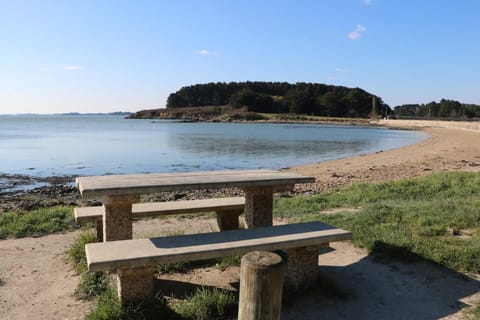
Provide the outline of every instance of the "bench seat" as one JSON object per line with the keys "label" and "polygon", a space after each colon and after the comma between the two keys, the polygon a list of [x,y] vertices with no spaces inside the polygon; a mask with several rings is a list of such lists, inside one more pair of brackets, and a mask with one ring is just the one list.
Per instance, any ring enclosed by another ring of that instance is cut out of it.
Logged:
{"label": "bench seat", "polygon": [[[179,214],[198,213],[215,211],[217,214],[217,218],[221,230],[238,229],[238,216],[243,212],[245,205],[245,198],[241,197],[229,197],[227,198],[219,198],[196,200],[191,200],[164,202],[140,203],[136,203],[132,205],[132,214],[133,218],[137,218],[157,216]],[[103,211],[103,206],[95,206],[93,207],[80,207],[74,209],[74,215],[76,223],[96,222],[97,226],[97,236],[100,240],[103,233],[102,219]]]}
{"label": "bench seat", "polygon": [[[112,271],[117,273],[118,287],[119,296],[123,299],[138,298],[153,292],[153,271],[157,265],[178,262],[202,260],[231,256],[242,255],[252,251],[265,251],[286,250],[288,258],[289,273],[297,273],[292,277],[303,283],[309,282],[318,268],[318,252],[319,248],[331,242],[351,239],[351,232],[318,222],[291,224],[269,227],[187,235],[179,236],[116,241],[86,244],[87,265],[90,271]],[[139,287],[139,282],[145,285]]]}

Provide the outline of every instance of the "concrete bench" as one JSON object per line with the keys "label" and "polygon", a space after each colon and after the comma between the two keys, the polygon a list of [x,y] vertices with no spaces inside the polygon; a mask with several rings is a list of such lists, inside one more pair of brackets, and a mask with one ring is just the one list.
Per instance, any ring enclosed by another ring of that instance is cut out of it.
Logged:
{"label": "concrete bench", "polygon": [[[245,205],[245,198],[241,197],[231,197],[227,198],[218,198],[198,200],[177,201],[167,202],[139,203],[132,204],[132,214],[133,218],[137,218],[178,214],[185,214],[215,211],[220,230],[227,230],[238,229],[239,224],[238,217],[243,213]],[[97,231],[97,238],[102,242],[103,232],[103,206],[97,206],[93,207],[81,207],[73,209],[76,223],[95,222]]]}
{"label": "concrete bench", "polygon": [[287,280],[297,289],[311,283],[316,278],[318,270],[318,259],[319,249],[325,247],[330,242],[347,240],[351,239],[351,232],[318,222],[308,223],[291,224],[269,227],[264,227],[178,236],[130,240],[124,240],[86,244],[86,250],[87,264],[90,271],[113,271],[116,275],[118,294],[122,301],[150,298],[153,296],[153,275],[157,266],[161,264],[180,262],[205,260],[229,256],[242,255],[252,251],[268,251],[283,250],[286,254],[288,263]]}

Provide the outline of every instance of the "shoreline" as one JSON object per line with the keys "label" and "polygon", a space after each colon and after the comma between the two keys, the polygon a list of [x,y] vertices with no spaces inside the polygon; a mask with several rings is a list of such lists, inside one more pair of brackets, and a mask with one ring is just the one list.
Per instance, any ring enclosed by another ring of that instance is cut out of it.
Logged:
{"label": "shoreline", "polygon": [[[314,183],[296,186],[294,192],[284,193],[289,195],[300,194],[313,194],[327,191],[359,182],[382,181],[419,177],[438,172],[451,171],[461,171],[480,172],[480,142],[480,130],[466,130],[413,125],[410,123],[397,120],[376,122],[371,125],[394,129],[411,130],[419,130],[431,136],[419,143],[385,151],[344,158],[289,167],[282,170],[314,177],[318,180]],[[2,185],[4,191],[6,183],[12,183],[14,187],[18,184],[52,183],[52,185],[29,189],[3,193],[0,187],[0,214],[5,212],[19,210],[30,210],[58,205],[100,205],[98,199],[86,199],[81,197],[78,191],[72,184],[74,176],[51,177],[34,177],[23,175],[9,175],[5,174],[0,176],[6,180]],[[188,200],[206,198],[214,196],[238,196],[242,194],[240,190],[232,189],[222,189],[218,190],[202,190],[194,192],[174,193],[166,193],[144,196],[143,201],[170,201],[180,199]]]}

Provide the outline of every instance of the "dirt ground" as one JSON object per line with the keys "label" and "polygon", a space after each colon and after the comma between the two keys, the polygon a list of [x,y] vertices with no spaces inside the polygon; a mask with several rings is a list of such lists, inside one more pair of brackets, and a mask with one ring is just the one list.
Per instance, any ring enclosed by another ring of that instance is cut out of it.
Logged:
{"label": "dirt ground", "polygon": [[[319,264],[323,276],[332,280],[347,297],[337,297],[316,287],[296,299],[291,299],[284,308],[282,318],[300,320],[315,319],[469,319],[468,308],[473,302],[480,302],[480,277],[476,275],[464,275],[437,265],[422,262],[409,264],[397,262],[378,261],[364,250],[353,246],[347,242],[331,244],[332,249],[319,255]],[[0,240],[0,319],[82,319],[92,307],[92,302],[77,300],[74,294],[79,278],[66,259],[65,251],[78,235],[80,231],[34,238]],[[292,168],[288,170],[317,177],[316,186],[303,186],[303,190],[325,190],[359,181],[376,181],[421,176],[434,172],[457,170],[480,172],[480,132],[472,131],[434,128],[424,128],[431,138],[419,144],[399,149],[368,155]],[[238,280],[238,268],[232,267],[224,271],[214,267],[189,270],[183,275],[167,275],[158,281],[158,286],[166,293],[170,287],[183,288],[187,293],[199,285],[213,286],[234,289]],[[218,228],[214,219],[198,217],[194,219],[178,219],[174,218],[145,220],[134,223],[134,237],[144,237],[175,232],[193,233],[214,231]]]}

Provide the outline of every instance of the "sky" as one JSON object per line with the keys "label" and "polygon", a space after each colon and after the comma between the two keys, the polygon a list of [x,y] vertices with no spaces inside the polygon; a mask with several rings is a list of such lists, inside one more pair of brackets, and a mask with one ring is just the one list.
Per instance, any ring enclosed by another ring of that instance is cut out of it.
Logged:
{"label": "sky", "polygon": [[480,0],[269,0],[129,0],[0,0],[0,114],[17,113],[106,112],[164,108],[168,95],[182,87],[199,83],[241,81],[276,81],[321,83],[361,88],[380,97],[392,107],[409,103],[426,103],[444,98],[480,105]]}

